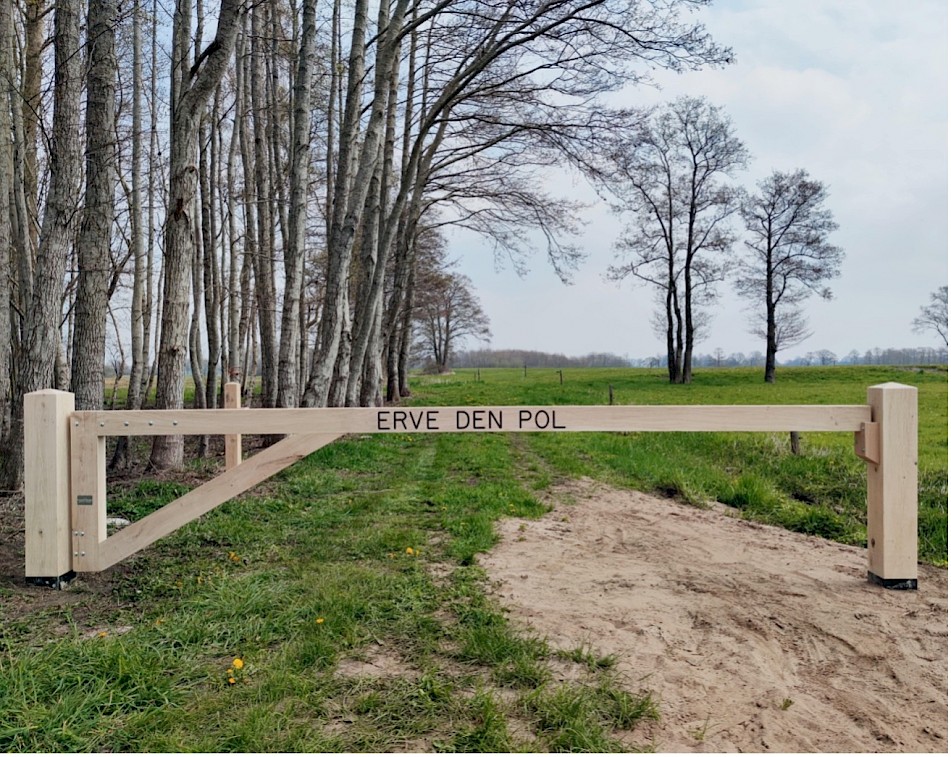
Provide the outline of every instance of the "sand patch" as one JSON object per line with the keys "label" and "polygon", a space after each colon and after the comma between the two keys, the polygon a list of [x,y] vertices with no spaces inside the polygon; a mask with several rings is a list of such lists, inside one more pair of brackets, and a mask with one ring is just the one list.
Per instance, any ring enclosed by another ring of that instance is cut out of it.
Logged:
{"label": "sand patch", "polygon": [[947,752],[948,661],[947,570],[919,565],[919,592],[889,591],[867,584],[865,550],[733,518],[722,511],[697,509],[671,501],[583,481],[555,494],[555,509],[539,521],[509,519],[500,524],[501,543],[480,561],[493,581],[497,597],[522,622],[543,635],[557,648],[572,649],[585,644],[619,658],[619,669],[633,688],[653,690],[660,703],[661,721],[648,733],[658,751],[748,751],[813,752],[886,751]]}

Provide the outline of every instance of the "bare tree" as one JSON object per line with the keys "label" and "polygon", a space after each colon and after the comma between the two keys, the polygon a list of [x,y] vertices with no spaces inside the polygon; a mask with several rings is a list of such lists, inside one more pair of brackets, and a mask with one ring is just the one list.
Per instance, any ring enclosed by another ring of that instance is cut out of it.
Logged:
{"label": "bare tree", "polygon": [[630,277],[659,288],[663,295],[662,319],[665,323],[670,383],[690,383],[692,376],[692,355],[702,322],[703,307],[715,297],[715,284],[724,277],[723,254],[732,248],[735,238],[726,222],[739,206],[739,190],[725,181],[748,162],[748,153],[723,111],[703,99],[683,97],[664,108],[648,111],[631,133],[620,134],[609,144],[607,165],[598,176],[616,199],[615,210],[631,218],[616,246],[622,261],[608,270],[615,281]]}
{"label": "bare tree", "polygon": [[115,50],[115,28],[117,23],[118,7],[116,0],[89,0],[87,55],[88,66],[86,109],[86,181],[82,221],[77,248],[79,268],[75,309],[76,317],[72,355],[71,381],[77,409],[88,410],[101,409],[103,405],[105,344],[110,279],[113,273],[111,257],[112,228],[115,208],[116,165],[115,96],[117,65]]}
{"label": "bare tree", "polygon": [[16,369],[16,383],[6,448],[0,456],[0,488],[17,489],[22,480],[23,456],[23,396],[32,391],[56,386],[56,368],[58,356],[62,355],[60,335],[64,275],[74,233],[82,163],[79,125],[82,76],[80,49],[80,8],[77,0],[63,0],[55,5],[53,41],[55,64],[53,92],[53,117],[50,148],[50,163],[56,167],[50,176],[33,275],[27,283],[31,292],[23,313],[23,339]]}
{"label": "bare tree", "polygon": [[926,333],[934,331],[942,338],[946,346],[948,345],[948,287],[944,286],[931,293],[929,304],[921,307],[919,316],[913,320],[913,330],[917,333]]}
{"label": "bare tree", "polygon": [[302,26],[293,97],[293,131],[291,143],[289,187],[290,205],[288,216],[288,244],[284,252],[284,295],[279,352],[277,406],[282,407],[297,407],[300,397],[298,379],[300,372],[300,302],[302,295],[305,253],[307,209],[307,191],[310,173],[311,139],[311,108],[314,61],[317,39],[316,0],[303,0]]}
{"label": "bare tree", "polygon": [[801,303],[814,293],[827,300],[833,295],[825,283],[838,275],[843,253],[841,249],[828,242],[828,236],[839,227],[826,207],[827,189],[821,182],[811,180],[806,171],[800,169],[790,173],[776,172],[758,184],[759,193],[745,198],[741,213],[748,235],[745,245],[749,253],[740,264],[735,279],[738,292],[753,303],[754,312],[753,333],[766,337],[765,381],[771,383],[775,380],[776,354],[780,349],[800,342],[809,335]]}
{"label": "bare tree", "polygon": [[[190,27],[192,8],[189,0],[178,0],[174,16],[172,70],[172,97],[169,194],[170,203],[165,223],[163,299],[156,406],[165,409],[180,409],[183,404],[186,353],[189,321],[190,268],[196,249],[194,217],[198,178],[196,162],[198,130],[201,116],[232,55],[243,6],[241,0],[222,0],[216,35],[212,43],[202,51],[193,65],[189,65]],[[157,436],[153,444],[151,463],[156,468],[176,468],[182,466],[184,449],[182,437]]]}
{"label": "bare tree", "polygon": [[453,272],[445,260],[445,243],[437,234],[430,232],[426,237],[426,252],[423,257],[424,268],[421,272],[416,306],[414,316],[419,351],[431,362],[436,373],[444,373],[449,369],[453,351],[460,340],[466,337],[487,341],[491,338],[488,318],[473,291],[472,281],[466,276]]}

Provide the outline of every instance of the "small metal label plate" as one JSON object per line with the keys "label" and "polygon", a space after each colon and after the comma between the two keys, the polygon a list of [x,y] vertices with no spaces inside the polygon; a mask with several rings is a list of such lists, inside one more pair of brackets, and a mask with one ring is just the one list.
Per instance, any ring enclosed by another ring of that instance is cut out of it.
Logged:
{"label": "small metal label plate", "polygon": [[77,495],[77,506],[93,506],[93,495]]}

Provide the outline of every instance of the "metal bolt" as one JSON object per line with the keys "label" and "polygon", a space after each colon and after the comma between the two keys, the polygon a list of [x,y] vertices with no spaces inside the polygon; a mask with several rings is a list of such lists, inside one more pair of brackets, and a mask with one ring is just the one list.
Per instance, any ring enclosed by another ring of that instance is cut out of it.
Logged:
{"label": "metal bolt", "polygon": [[72,553],[75,555],[73,556],[79,556],[79,553],[77,552]]}
{"label": "metal bolt", "polygon": [[85,532],[83,531],[82,531],[78,534],[83,537],[85,536]]}
{"label": "metal bolt", "polygon": [[151,419],[148,423],[149,426],[154,426],[154,421],[151,421]]}
{"label": "metal bolt", "polygon": [[178,421],[173,421],[172,424],[173,426],[177,426],[178,425]]}
{"label": "metal bolt", "polygon": [[104,427],[105,426],[105,422],[100,422],[99,425],[100,427]]}
{"label": "metal bolt", "polygon": [[127,421],[125,421],[124,424],[125,427],[128,427],[129,426],[129,422]]}
{"label": "metal bolt", "polygon": [[86,556],[86,552],[84,551],[83,550],[80,554],[80,556]]}
{"label": "metal bolt", "polygon": [[75,427],[79,427],[80,425],[81,424],[77,421],[73,423]]}

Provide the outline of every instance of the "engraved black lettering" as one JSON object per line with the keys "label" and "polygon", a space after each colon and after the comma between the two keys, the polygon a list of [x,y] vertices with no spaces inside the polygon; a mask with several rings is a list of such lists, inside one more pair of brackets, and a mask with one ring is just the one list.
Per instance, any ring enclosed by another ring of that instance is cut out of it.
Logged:
{"label": "engraved black lettering", "polygon": [[388,411],[378,411],[377,416],[377,431],[387,431],[392,429],[386,424],[387,416],[389,415]]}
{"label": "engraved black lettering", "polygon": [[392,416],[393,420],[393,430],[397,430],[397,426],[402,426],[402,430],[407,430],[406,419],[406,412],[404,411],[398,410],[393,412]]}
{"label": "engraved black lettering", "polygon": [[438,411],[434,410],[429,410],[426,414],[426,429],[430,431],[435,431],[439,429],[438,422]]}
{"label": "engraved black lettering", "polygon": [[486,430],[484,415],[485,417],[485,410],[474,410],[471,415],[472,417],[472,426],[473,430]]}
{"label": "engraved black lettering", "polygon": [[552,409],[552,415],[551,413],[552,421],[552,429],[560,429],[562,430],[567,428],[563,425],[558,425],[556,418],[556,411]]}
{"label": "engraved black lettering", "polygon": [[456,415],[456,430],[463,430],[469,427],[470,423],[470,418],[468,412],[464,410],[457,410]]}
{"label": "engraved black lettering", "polygon": [[550,420],[547,411],[543,410],[540,410],[536,412],[534,420],[536,427],[540,429],[544,429],[548,427]]}
{"label": "engraved black lettering", "polygon": [[490,430],[494,428],[500,430],[503,428],[503,414],[501,410],[497,411],[488,410],[488,427]]}
{"label": "engraved black lettering", "polygon": [[519,428],[523,428],[525,424],[531,420],[532,416],[531,411],[525,410],[520,410],[518,418]]}

